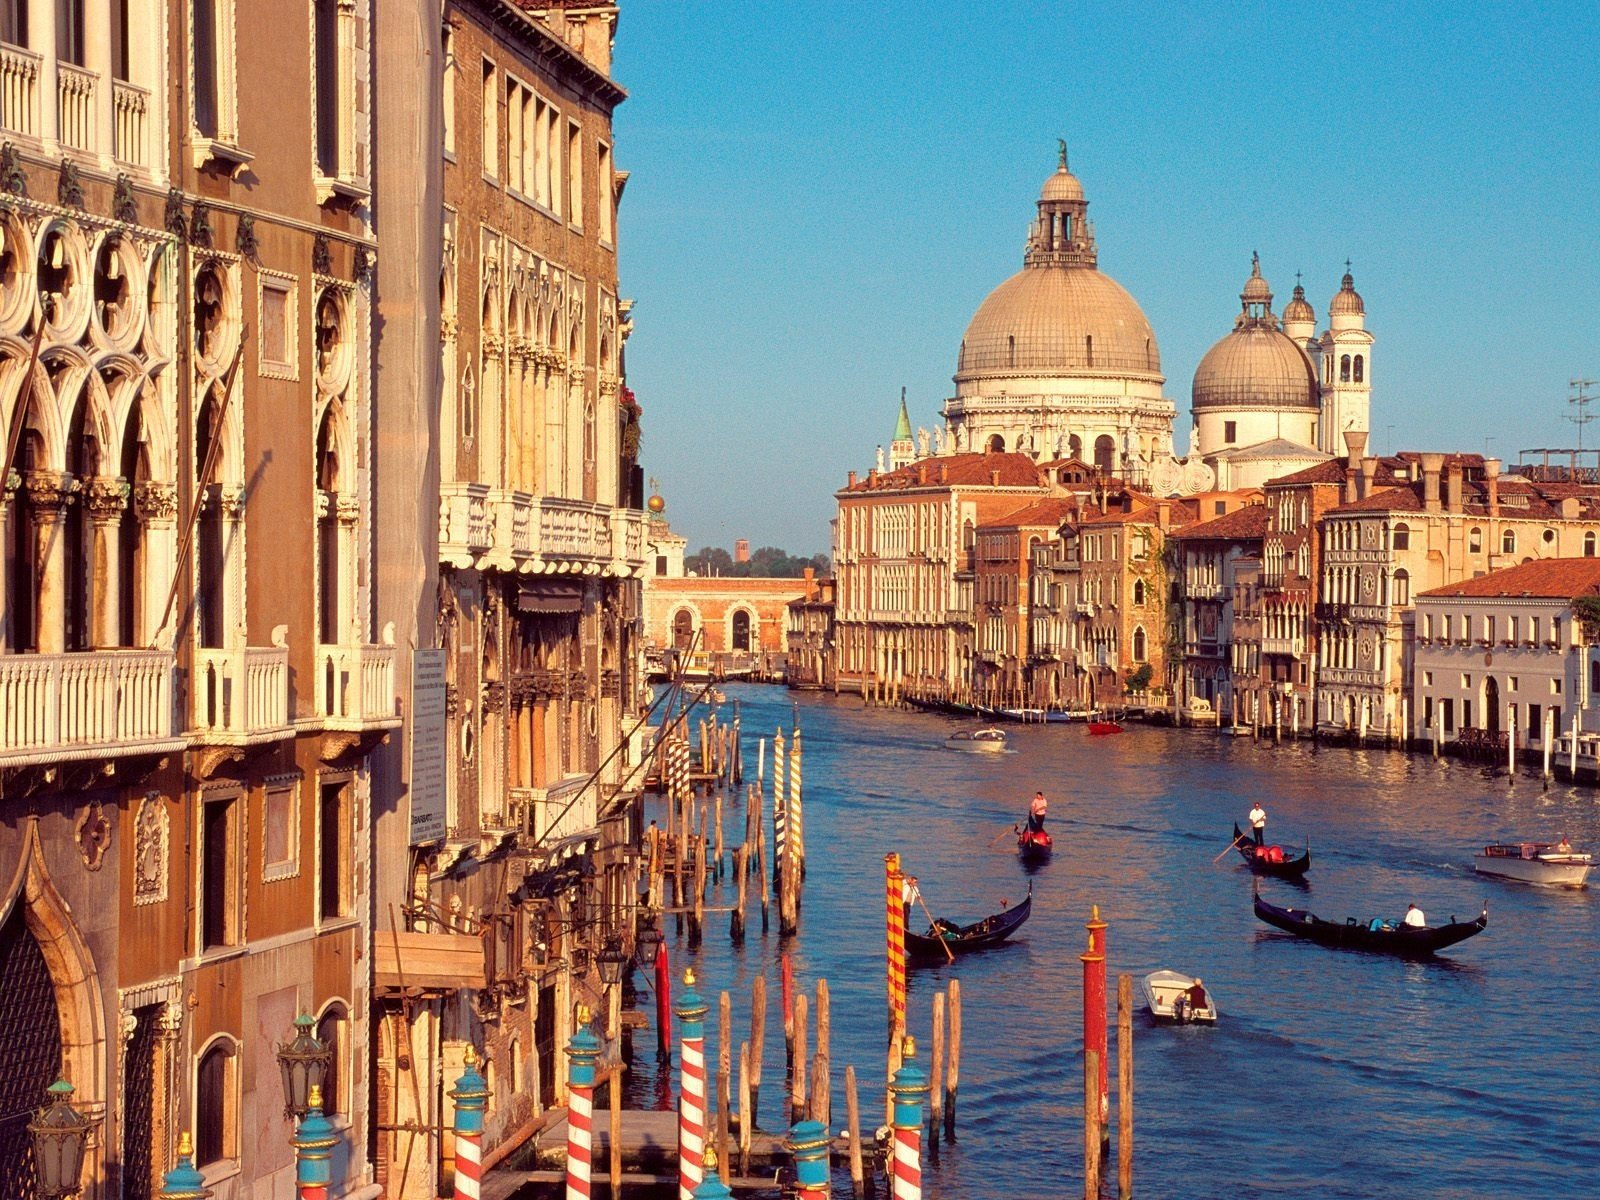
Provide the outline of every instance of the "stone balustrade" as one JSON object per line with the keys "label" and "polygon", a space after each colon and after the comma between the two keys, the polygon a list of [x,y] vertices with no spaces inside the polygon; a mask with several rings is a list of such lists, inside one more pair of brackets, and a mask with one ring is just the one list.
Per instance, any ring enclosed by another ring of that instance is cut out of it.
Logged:
{"label": "stone balustrade", "polygon": [[174,707],[175,654],[157,650],[104,650],[61,654],[19,654],[0,656],[0,764],[11,766],[65,760],[113,757],[181,748]]}
{"label": "stone balustrade", "polygon": [[585,778],[576,778],[551,788],[510,788],[512,811],[535,843],[552,843],[594,828],[598,823],[598,789],[594,786],[582,787]]}
{"label": "stone balustrade", "polygon": [[6,131],[29,136],[38,136],[40,131],[38,93],[42,64],[41,56],[23,48],[4,43],[0,48],[0,123]]}
{"label": "stone balustrade", "polygon": [[149,90],[121,80],[113,80],[114,148],[115,157],[124,163],[147,168],[152,166],[147,139],[151,96]]}
{"label": "stone balustrade", "polygon": [[451,483],[441,487],[440,528],[440,554],[443,562],[462,569],[471,567],[509,571],[621,576],[637,575],[644,567],[648,516],[642,511],[559,497],[543,497],[470,483]]}
{"label": "stone balustrade", "polygon": [[1262,637],[1261,642],[1261,650],[1262,654],[1284,655],[1298,659],[1304,656],[1304,639],[1300,637]]}
{"label": "stone balustrade", "polygon": [[64,62],[58,62],[58,139],[62,144],[79,150],[92,151],[96,149],[96,97],[100,78],[98,73]]}
{"label": "stone balustrade", "polygon": [[209,741],[245,743],[285,736],[290,732],[289,699],[289,650],[285,647],[198,649],[191,693],[193,706],[192,729]]}
{"label": "stone balustrade", "polygon": [[318,712],[326,729],[353,730],[394,727],[400,723],[395,682],[395,647],[391,645],[341,645],[319,644],[317,649],[314,667]]}

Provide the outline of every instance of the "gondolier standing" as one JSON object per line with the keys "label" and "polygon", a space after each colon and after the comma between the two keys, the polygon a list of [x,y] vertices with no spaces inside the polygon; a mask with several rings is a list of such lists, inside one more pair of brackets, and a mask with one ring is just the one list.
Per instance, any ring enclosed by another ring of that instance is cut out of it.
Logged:
{"label": "gondolier standing", "polygon": [[1255,845],[1259,847],[1264,845],[1264,832],[1267,816],[1259,801],[1257,801],[1249,813],[1249,820],[1253,833]]}
{"label": "gondolier standing", "polygon": [[904,875],[902,881],[902,901],[904,913],[905,927],[909,930],[912,926],[912,906],[921,900],[916,877],[911,875]]}
{"label": "gondolier standing", "polygon": [[1027,821],[1027,829],[1032,832],[1043,832],[1047,811],[1047,801],[1042,791],[1037,791],[1030,802]]}

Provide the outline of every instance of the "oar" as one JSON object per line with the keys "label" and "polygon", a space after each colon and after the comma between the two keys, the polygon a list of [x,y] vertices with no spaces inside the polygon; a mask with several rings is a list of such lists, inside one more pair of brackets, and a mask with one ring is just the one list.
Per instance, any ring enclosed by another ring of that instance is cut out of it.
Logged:
{"label": "oar", "polygon": [[991,847],[998,843],[1001,839],[1009,834],[1015,836],[1018,832],[1016,824],[998,834],[987,844]]}
{"label": "oar", "polygon": [[1214,864],[1217,862],[1230,851],[1238,847],[1244,835],[1238,833],[1226,848],[1213,859]]}
{"label": "oar", "polygon": [[919,887],[916,892],[918,901],[930,923],[930,927],[936,936],[939,943],[946,953],[948,962],[953,964],[954,960],[953,953],[938,929],[937,923],[927,908]]}

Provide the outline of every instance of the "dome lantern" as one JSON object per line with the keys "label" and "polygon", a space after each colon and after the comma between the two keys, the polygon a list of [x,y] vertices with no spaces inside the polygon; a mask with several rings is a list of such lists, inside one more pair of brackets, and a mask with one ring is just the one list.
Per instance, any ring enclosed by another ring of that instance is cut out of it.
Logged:
{"label": "dome lantern", "polygon": [[1025,267],[1057,265],[1096,266],[1096,254],[1092,229],[1086,218],[1087,203],[1081,183],[1068,169],[1065,139],[1059,139],[1059,168],[1045,181],[1037,204],[1038,216],[1025,251],[1024,262]]}

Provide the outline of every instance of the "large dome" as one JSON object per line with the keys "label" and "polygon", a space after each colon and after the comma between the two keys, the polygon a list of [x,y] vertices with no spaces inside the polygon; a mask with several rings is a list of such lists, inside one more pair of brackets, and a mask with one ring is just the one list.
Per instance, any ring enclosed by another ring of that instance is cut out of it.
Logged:
{"label": "large dome", "polygon": [[968,327],[958,358],[957,381],[996,375],[1055,376],[1087,372],[1159,378],[1159,352],[1151,326],[1137,302],[1114,280],[1090,266],[1043,265],[1027,267],[997,287],[983,302]]}
{"label": "large dome", "polygon": [[1192,408],[1318,408],[1315,369],[1310,359],[1297,343],[1277,329],[1264,323],[1245,325],[1222,338],[1204,356],[1195,373],[1192,391]]}

